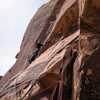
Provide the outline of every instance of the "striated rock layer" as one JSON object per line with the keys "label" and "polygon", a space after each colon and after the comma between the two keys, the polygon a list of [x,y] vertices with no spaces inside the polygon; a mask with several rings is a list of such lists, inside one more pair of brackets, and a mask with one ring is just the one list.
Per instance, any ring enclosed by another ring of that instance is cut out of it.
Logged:
{"label": "striated rock layer", "polygon": [[0,82],[0,100],[100,100],[100,79],[99,75],[100,71],[100,61],[99,63],[100,55],[100,15],[99,10],[100,12],[100,0],[52,0],[41,7],[35,15],[31,20],[24,35],[22,43],[20,48],[20,52],[16,56],[17,61],[14,65],[5,75]]}

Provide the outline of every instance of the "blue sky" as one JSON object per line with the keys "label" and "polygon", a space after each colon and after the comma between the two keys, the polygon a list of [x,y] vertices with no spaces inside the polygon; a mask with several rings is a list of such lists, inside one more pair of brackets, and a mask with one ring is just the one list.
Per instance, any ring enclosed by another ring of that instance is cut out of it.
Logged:
{"label": "blue sky", "polygon": [[27,26],[30,20],[36,12],[40,6],[49,1],[50,0],[0,0],[0,75],[4,75],[10,67],[12,67],[16,60],[15,57],[16,55],[19,51],[20,45],[24,34]]}

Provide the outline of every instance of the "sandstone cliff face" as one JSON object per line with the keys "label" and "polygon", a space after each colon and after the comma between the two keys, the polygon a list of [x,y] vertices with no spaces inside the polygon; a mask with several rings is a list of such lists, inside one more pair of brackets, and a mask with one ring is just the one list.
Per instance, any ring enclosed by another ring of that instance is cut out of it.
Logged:
{"label": "sandstone cliff face", "polygon": [[[59,13],[59,11],[62,6],[59,6],[60,3],[59,2],[61,1],[57,0],[53,0],[48,3],[42,6],[33,18],[31,19],[30,24],[29,24],[24,36],[23,39],[21,46],[20,51],[17,56],[17,60],[13,67],[8,71],[2,80],[0,84],[2,85],[13,76],[17,74],[20,70],[24,70],[29,64],[28,62],[29,58],[33,53],[35,49],[36,45],[37,42],[43,40],[41,39],[46,37],[44,36],[49,33],[46,32],[46,30],[50,27],[48,26],[52,27],[48,24],[52,24],[52,22],[56,19],[54,19],[56,16],[56,9],[57,9]],[[62,0],[61,2],[62,4],[64,0]],[[41,34],[41,38],[40,36]]]}
{"label": "sandstone cliff face", "polygon": [[[17,60],[15,64],[5,75],[0,82],[0,100],[59,100],[73,100],[100,100],[100,79],[99,75],[100,71],[100,61],[99,63],[100,55],[100,15],[99,10],[100,12],[100,0],[52,0],[41,7],[36,14],[31,20],[24,35],[22,43],[20,48],[20,52],[16,55]],[[58,87],[58,90],[55,91],[55,87]],[[44,45],[41,48],[40,45]],[[60,91],[60,93],[56,91]],[[62,83],[62,85],[59,84]]]}

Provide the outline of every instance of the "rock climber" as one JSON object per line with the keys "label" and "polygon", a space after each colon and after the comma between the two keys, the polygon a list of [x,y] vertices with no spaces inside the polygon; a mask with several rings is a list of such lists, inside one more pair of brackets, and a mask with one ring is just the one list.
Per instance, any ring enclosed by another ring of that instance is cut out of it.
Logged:
{"label": "rock climber", "polygon": [[32,55],[30,59],[29,58],[29,63],[31,63],[34,59],[35,61],[36,56],[37,57],[40,50],[43,45],[43,44],[39,42],[40,43],[37,43],[35,51]]}

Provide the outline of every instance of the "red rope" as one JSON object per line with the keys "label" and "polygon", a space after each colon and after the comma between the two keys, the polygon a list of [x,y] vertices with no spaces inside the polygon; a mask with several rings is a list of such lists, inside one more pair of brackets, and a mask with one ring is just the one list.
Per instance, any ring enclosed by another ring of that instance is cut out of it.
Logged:
{"label": "red rope", "polygon": [[59,89],[58,96],[58,100],[62,100],[63,98],[62,99],[63,95],[63,82],[61,81],[59,81]]}
{"label": "red rope", "polygon": [[62,100],[63,98],[63,81],[59,81],[59,82],[55,87],[54,89],[50,100]]}

